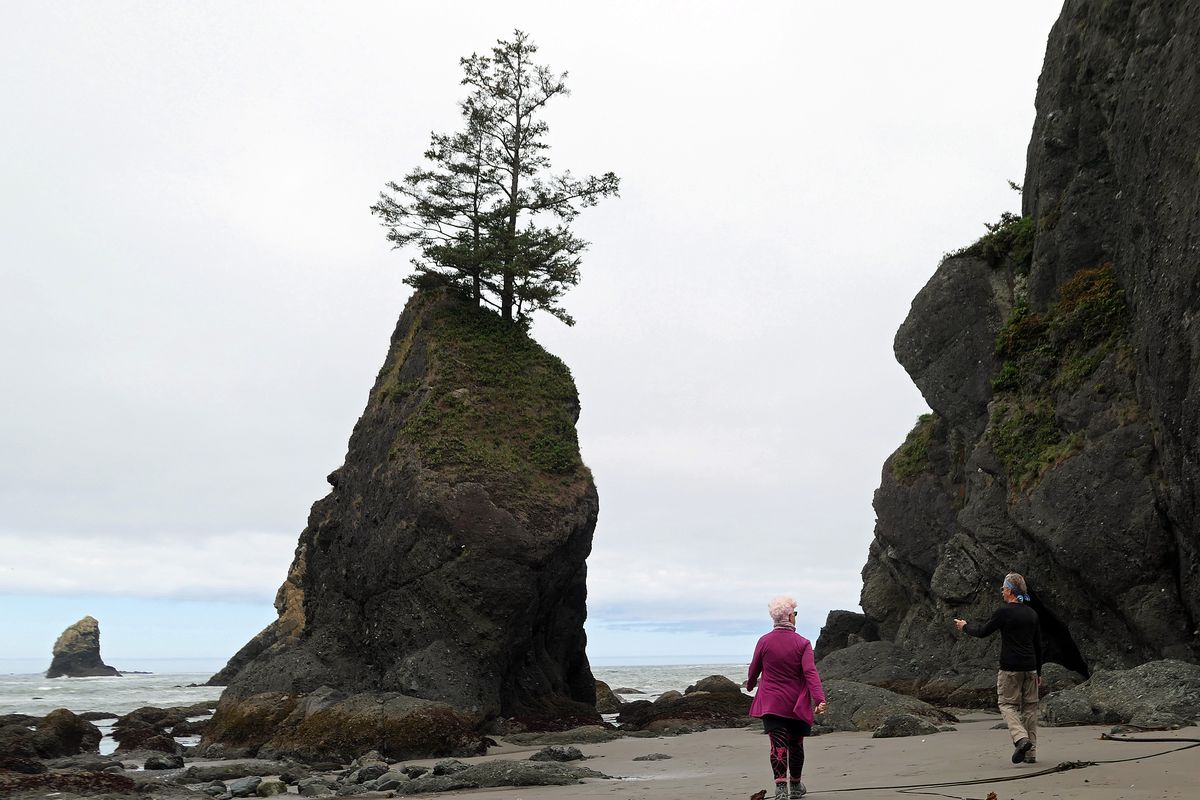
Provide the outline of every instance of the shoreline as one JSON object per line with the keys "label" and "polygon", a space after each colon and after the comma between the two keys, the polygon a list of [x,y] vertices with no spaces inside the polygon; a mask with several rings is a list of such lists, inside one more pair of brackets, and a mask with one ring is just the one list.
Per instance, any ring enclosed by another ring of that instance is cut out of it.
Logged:
{"label": "shoreline", "polygon": [[[835,791],[846,798],[895,798],[900,787],[978,780],[970,786],[918,788],[914,791],[958,798],[983,798],[994,791],[998,798],[1088,798],[1092,800],[1129,800],[1136,798],[1191,798],[1200,782],[1200,760],[1189,750],[1166,752],[1192,743],[1106,741],[1099,737],[1112,726],[1039,727],[1039,763],[1012,765],[1008,732],[992,728],[1000,719],[998,712],[965,713],[955,731],[926,736],[874,739],[870,732],[837,732],[806,739],[805,783],[811,796]],[[454,795],[486,797],[493,800],[532,800],[539,798],[650,800],[689,800],[693,798],[748,797],[765,788],[768,800],[773,794],[766,739],[756,728],[716,729],[677,736],[626,738],[580,747],[588,759],[580,763],[621,780],[591,779],[580,785],[459,790]],[[525,757],[537,747],[494,747],[488,756],[460,760],[466,763]],[[1153,731],[1131,736],[1158,739],[1200,739],[1200,728],[1193,727],[1172,731]],[[1098,762],[1092,766],[1042,774],[1064,762]],[[659,752],[672,757],[666,761],[633,761],[635,757]],[[1122,763],[1099,763],[1128,759]]]}
{"label": "shoreline", "polygon": [[[1118,800],[1191,798],[1200,782],[1200,759],[1194,751],[1167,752],[1177,745],[1136,739],[1175,739],[1182,748],[1200,738],[1197,726],[1129,735],[1134,741],[1105,741],[1112,725],[1039,727],[1038,763],[1013,765],[1009,757],[1012,750],[1007,731],[994,727],[1002,721],[995,710],[954,709],[960,720],[954,730],[923,736],[875,739],[870,732],[833,732],[807,738],[804,780],[811,796],[835,792],[848,798],[896,798],[900,792],[968,800],[983,800],[993,791],[998,800],[1014,798],[1078,798]],[[628,736],[601,743],[576,743],[586,760],[569,762],[612,776],[613,780],[592,778],[576,785],[491,787],[438,792],[433,796],[477,796],[497,800],[534,800],[538,798],[576,800],[688,800],[695,798],[746,798],[763,789],[773,797],[767,742],[758,724],[743,728],[718,728],[680,735]],[[135,769],[145,759],[116,757],[131,767],[126,774],[147,785],[148,797],[179,796],[180,788],[171,783],[173,770],[160,772]],[[509,743],[499,736],[487,755],[457,759],[468,765],[508,760],[525,761],[543,745]],[[434,766],[441,758],[404,760],[403,766]],[[184,755],[185,766],[226,762]],[[402,792],[372,791],[358,795],[370,798],[402,796]],[[1089,766],[1053,772],[1062,762],[1081,762]],[[669,759],[635,762],[637,757],[664,753]]]}

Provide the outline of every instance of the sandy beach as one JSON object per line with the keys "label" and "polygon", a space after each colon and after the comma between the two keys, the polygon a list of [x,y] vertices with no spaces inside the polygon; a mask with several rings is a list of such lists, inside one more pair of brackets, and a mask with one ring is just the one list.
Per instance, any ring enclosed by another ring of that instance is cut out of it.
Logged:
{"label": "sandy beach", "polygon": [[[923,796],[985,800],[992,791],[998,800],[1013,798],[1088,798],[1094,800],[1195,797],[1200,783],[1200,747],[1156,756],[1189,743],[1126,743],[1101,740],[1109,726],[1046,728],[1039,730],[1039,763],[1012,765],[1007,731],[994,729],[999,714],[970,711],[954,731],[923,737],[872,739],[870,733],[835,733],[807,739],[804,781],[811,797],[884,798]],[[622,780],[594,780],[577,786],[532,787],[454,792],[453,796],[477,796],[495,800],[536,800],[541,797],[583,800],[689,800],[693,798],[747,798],[763,788],[773,795],[765,737],[752,729],[722,729],[687,735],[644,739],[630,738],[579,747],[589,757],[584,765]],[[469,762],[507,757],[522,758],[539,748],[504,746],[492,749],[486,758],[462,760]],[[1131,734],[1136,738],[1200,739],[1200,729]],[[1109,762],[1127,760],[1034,776],[1063,762]],[[910,789],[884,788],[979,780],[975,785]],[[670,755],[668,760],[634,761],[635,757],[655,753]]]}

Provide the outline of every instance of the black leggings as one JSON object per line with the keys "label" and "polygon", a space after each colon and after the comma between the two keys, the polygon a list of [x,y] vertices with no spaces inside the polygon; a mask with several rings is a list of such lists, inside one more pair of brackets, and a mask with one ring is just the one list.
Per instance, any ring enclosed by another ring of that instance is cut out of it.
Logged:
{"label": "black leggings", "polygon": [[763,715],[764,728],[770,739],[770,761],[775,784],[787,782],[789,770],[792,782],[800,782],[804,761],[803,739],[811,732],[811,726],[802,720],[768,715]]}

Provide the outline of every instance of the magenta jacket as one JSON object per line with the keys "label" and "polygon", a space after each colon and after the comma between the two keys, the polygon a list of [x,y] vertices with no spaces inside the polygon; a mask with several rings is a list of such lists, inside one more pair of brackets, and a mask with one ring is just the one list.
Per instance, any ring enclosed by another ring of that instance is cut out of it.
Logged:
{"label": "magenta jacket", "polygon": [[819,674],[815,667],[813,648],[806,638],[787,628],[777,628],[759,638],[749,668],[747,687],[751,691],[758,685],[758,691],[753,700],[750,711],[750,716],[759,717],[767,714],[802,720],[812,725],[814,707],[826,700]]}

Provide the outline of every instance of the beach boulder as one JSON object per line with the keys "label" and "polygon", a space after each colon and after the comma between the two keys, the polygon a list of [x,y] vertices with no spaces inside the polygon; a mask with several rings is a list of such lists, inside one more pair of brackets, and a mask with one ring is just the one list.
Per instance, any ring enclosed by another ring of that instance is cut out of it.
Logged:
{"label": "beach boulder", "polygon": [[61,708],[47,714],[37,725],[36,736],[38,751],[44,757],[55,757],[97,752],[102,736],[98,728],[93,724],[80,718],[66,708]]}
{"label": "beach boulder", "polygon": [[0,754],[16,758],[50,759],[97,752],[102,736],[97,727],[66,709],[58,709],[41,718],[25,715],[7,715],[0,719]]}
{"label": "beach boulder", "polygon": [[862,642],[877,641],[879,637],[878,627],[875,622],[862,613],[843,610],[830,611],[814,646],[814,656],[819,663],[832,652]]}
{"label": "beach boulder", "polygon": [[739,690],[735,692],[725,691],[710,692],[704,691],[693,691],[687,694],[665,693],[653,702],[637,701],[623,705],[617,720],[623,730],[653,730],[667,732],[677,730],[699,730],[722,727],[743,727],[751,721],[748,715],[752,698]]}
{"label": "beach boulder", "polygon": [[[327,478],[332,491],[314,504],[286,579],[275,597],[279,618],[244,646],[210,682],[227,687],[204,744],[271,739],[223,722],[221,716],[250,720],[237,706],[267,692],[300,699],[325,685],[349,697],[370,692],[394,707],[398,695],[448,708],[456,720],[482,731],[495,718],[514,720],[530,729],[562,729],[599,722],[594,681],[585,649],[586,566],[599,506],[594,480],[580,456],[575,425],[581,408],[569,369],[517,326],[443,288],[415,291],[399,318],[385,359],[348,444],[345,462]],[[446,748],[445,740],[433,740],[428,755]]]}
{"label": "beach boulder", "polygon": [[912,714],[905,713],[888,716],[873,732],[872,738],[892,738],[936,734],[940,732],[939,727],[924,719]]}
{"label": "beach boulder", "polygon": [[196,736],[201,736],[207,728],[209,723],[209,720],[190,721],[186,719],[170,727],[169,734],[173,737]]}
{"label": "beach boulder", "polygon": [[878,686],[890,691],[914,696],[934,668],[933,664],[924,663],[905,647],[889,641],[864,641],[832,651],[823,657],[818,668],[823,680],[846,680]]}
{"label": "beach boulder", "polygon": [[239,779],[245,777],[278,774],[285,772],[297,773],[297,768],[293,765],[283,762],[260,759],[238,759],[209,763],[197,763],[186,766],[179,776],[179,782],[188,784]]}
{"label": "beach boulder", "polygon": [[741,688],[734,681],[723,675],[712,675],[699,680],[695,685],[690,685],[684,690],[684,694],[690,694],[694,692],[724,692],[737,694],[741,694]]}
{"label": "beach boulder", "polygon": [[255,794],[259,797],[269,797],[275,795],[288,793],[287,784],[277,778],[266,778],[256,787]]}
{"label": "beach boulder", "polygon": [[65,629],[55,642],[52,651],[52,662],[46,673],[46,678],[71,677],[120,676],[116,669],[105,664],[100,655],[100,634],[98,621],[90,616],[86,616],[77,622]]}
{"label": "beach boulder", "polygon": [[568,785],[575,784],[586,778],[609,778],[604,774],[585,767],[557,762],[518,760],[495,760],[474,764],[453,773],[440,775],[430,773],[400,784],[392,790],[399,795],[410,795],[446,792],[467,789],[505,787]]}
{"label": "beach boulder", "polygon": [[131,720],[123,724],[119,721],[113,728],[112,737],[117,743],[117,752],[121,754],[144,751],[153,751],[171,754],[180,754],[182,750],[179,744],[163,729],[138,720]]}
{"label": "beach boulder", "polygon": [[395,789],[401,784],[411,780],[409,776],[400,771],[390,770],[378,778],[374,783],[376,791],[387,791]]}
{"label": "beach boulder", "polygon": [[827,700],[827,712],[814,720],[824,731],[874,731],[890,718],[900,715],[909,715],[925,721],[935,726],[958,721],[956,717],[916,698],[898,694],[876,686],[844,680],[825,680],[823,684]]}
{"label": "beach boulder", "polygon": [[1084,682],[1086,677],[1074,671],[1052,662],[1048,662],[1043,665],[1041,674],[1043,685],[1041,692],[1043,699],[1050,694],[1072,688]]}
{"label": "beach boulder", "polygon": [[584,759],[584,755],[577,747],[566,745],[550,745],[530,755],[529,759],[535,761],[552,761],[565,762]]}
{"label": "beach boulder", "polygon": [[355,770],[347,776],[346,782],[352,784],[364,784],[374,780],[380,777],[388,772],[388,765],[381,763],[375,763],[362,766]]}
{"label": "beach boulder", "polygon": [[234,798],[254,796],[258,787],[262,782],[261,776],[248,776],[248,777],[237,779],[231,782],[227,787],[230,794]]}
{"label": "beach boulder", "polygon": [[621,700],[604,681],[596,680],[596,711],[602,714],[611,714],[619,712],[622,702]]}
{"label": "beach boulder", "polygon": [[114,755],[104,756],[94,752],[71,756],[58,757],[46,760],[47,766],[52,769],[71,769],[98,772],[124,769],[124,765],[119,758]]}
{"label": "beach boulder", "polygon": [[1116,671],[1099,670],[1082,684],[1050,695],[1042,704],[1042,718],[1047,725],[1127,724],[1150,729],[1178,728],[1196,724],[1200,719],[1200,666],[1175,660],[1164,660],[1148,663],[1132,669]]}
{"label": "beach boulder", "polygon": [[160,753],[149,756],[145,761],[143,765],[143,770],[163,770],[178,769],[184,767],[184,760],[181,755],[166,753]]}
{"label": "beach boulder", "polygon": [[305,696],[265,693],[234,701],[221,701],[204,741],[217,740],[217,745],[200,744],[200,753],[211,757],[214,746],[225,757],[232,755],[296,759],[303,762],[339,761],[345,764],[370,749],[389,759],[452,755],[459,756],[479,755],[487,750],[482,735],[477,732],[475,721],[447,705],[396,693],[362,693],[346,696],[325,686]]}
{"label": "beach boulder", "polygon": [[[962,660],[948,664],[944,662],[940,651],[920,652],[887,640],[858,642],[831,652],[819,662],[819,671],[823,678],[854,681],[884,688],[890,691],[911,696],[937,706],[976,708],[994,706],[996,701],[996,666],[994,662]],[[1065,683],[1068,670],[1054,665],[1048,669]]]}

